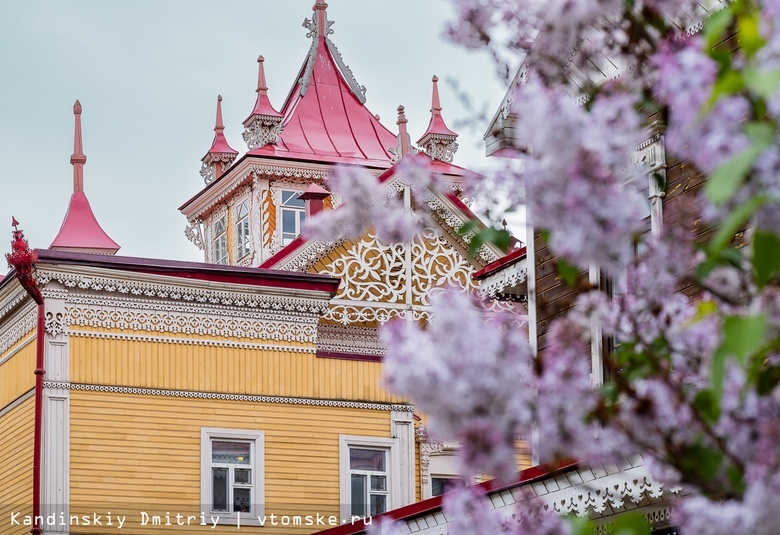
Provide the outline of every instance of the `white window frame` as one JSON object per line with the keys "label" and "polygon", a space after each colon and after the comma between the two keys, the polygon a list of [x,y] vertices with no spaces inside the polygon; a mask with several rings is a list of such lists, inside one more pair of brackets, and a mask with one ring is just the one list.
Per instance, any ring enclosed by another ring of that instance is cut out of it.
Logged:
{"label": "white window frame", "polygon": [[[250,217],[251,213],[251,203],[249,198],[244,198],[235,203],[234,207],[235,231],[235,257],[236,261],[240,260],[251,254],[252,250],[251,223]],[[240,217],[239,210],[245,203],[247,211],[243,217]]]}
{"label": "white window frame", "polygon": [[[229,257],[227,239],[228,221],[227,214],[222,214],[214,219],[211,224],[212,242],[211,246],[212,248],[213,263],[226,265],[229,264]],[[221,219],[223,223],[223,231],[217,235],[215,228],[217,224]],[[218,257],[217,242],[222,241],[222,249],[224,253],[222,257]]]}
{"label": "white window frame", "polygon": [[[290,243],[300,235],[305,217],[305,202],[303,207],[293,207],[284,205],[284,199],[285,193],[291,193],[297,196],[303,193],[303,191],[293,189],[283,188],[279,190],[279,200],[278,204],[279,208],[279,218],[278,223],[280,244],[284,247]],[[287,211],[295,212],[295,237],[291,238],[285,238],[284,223],[284,212]]]}
{"label": "white window frame", "polygon": [[341,518],[348,521],[352,518],[351,509],[351,487],[350,448],[383,450],[387,452],[387,460],[386,471],[387,479],[386,483],[388,491],[386,506],[386,512],[401,506],[401,490],[399,469],[400,465],[399,448],[399,443],[398,439],[375,437],[344,435],[339,435],[340,468],[340,500]]}
{"label": "white window frame", "polygon": [[212,512],[211,473],[212,464],[211,447],[212,440],[220,440],[249,442],[251,446],[251,462],[253,489],[252,505],[249,513],[240,513],[240,525],[260,526],[257,516],[264,516],[265,512],[264,432],[255,430],[216,428],[201,428],[201,484],[201,507],[207,518],[212,515],[220,515],[220,524],[233,525],[239,524],[239,513],[216,511]]}

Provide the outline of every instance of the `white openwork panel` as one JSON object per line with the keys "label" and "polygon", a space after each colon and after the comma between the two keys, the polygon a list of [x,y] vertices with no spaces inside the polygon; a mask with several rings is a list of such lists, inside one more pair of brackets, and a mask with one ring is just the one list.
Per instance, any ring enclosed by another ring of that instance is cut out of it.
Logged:
{"label": "white openwork panel", "polygon": [[412,258],[412,286],[412,304],[429,305],[431,291],[437,288],[448,287],[457,287],[467,291],[476,291],[477,287],[474,283],[472,277],[473,267],[445,238],[437,234],[430,234],[425,237],[419,237],[411,245]]}
{"label": "white openwork panel", "polygon": [[407,273],[405,258],[405,244],[385,245],[378,241],[374,235],[370,234],[347,247],[342,255],[330,264],[324,274],[340,277],[344,281],[336,297],[340,299],[363,301],[398,303],[405,303],[406,295]]}

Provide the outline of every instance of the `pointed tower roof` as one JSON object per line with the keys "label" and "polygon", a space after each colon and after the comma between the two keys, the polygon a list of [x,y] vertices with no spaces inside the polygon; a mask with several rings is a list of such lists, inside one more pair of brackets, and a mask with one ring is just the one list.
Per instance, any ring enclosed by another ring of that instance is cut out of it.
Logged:
{"label": "pointed tower roof", "polygon": [[237,155],[238,151],[234,150],[228,143],[224,135],[224,127],[222,115],[222,96],[218,94],[215,125],[214,129],[215,135],[211,147],[202,160],[205,161],[210,155],[225,154]]}
{"label": "pointed tower roof", "polygon": [[71,197],[67,212],[61,227],[50,247],[51,249],[64,250],[102,254],[115,254],[121,247],[109,237],[100,226],[95,217],[88,200],[83,190],[83,169],[87,159],[83,152],[82,143],[81,118],[82,108],[80,103],[77,99],[73,108],[75,118],[74,151],[70,161],[74,168],[73,174],[74,192]]}
{"label": "pointed tower roof", "polygon": [[432,90],[432,97],[431,118],[427,130],[417,142],[418,145],[423,148],[428,155],[435,159],[444,161],[451,162],[458,146],[455,141],[458,135],[447,127],[441,113],[442,109],[438,89],[438,77],[434,75],[432,78],[433,89]]}
{"label": "pointed tower roof", "polygon": [[333,22],[327,19],[327,4],[322,0],[316,0],[312,21],[306,18],[304,25],[312,42],[309,52],[283,108],[283,129],[275,145],[266,144],[251,150],[249,154],[332,163],[355,163],[378,167],[390,167],[391,155],[388,150],[396,145],[396,136],[381,124],[378,118],[365,107],[365,88],[357,83],[350,69],[345,64],[337,48],[327,36],[334,32],[331,28]]}

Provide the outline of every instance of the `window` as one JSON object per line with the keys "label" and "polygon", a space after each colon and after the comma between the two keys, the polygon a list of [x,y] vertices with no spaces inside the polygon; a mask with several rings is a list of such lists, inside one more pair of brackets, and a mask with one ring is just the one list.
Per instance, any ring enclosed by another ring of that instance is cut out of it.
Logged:
{"label": "window", "polygon": [[241,513],[241,523],[251,524],[258,514],[263,515],[264,491],[264,454],[263,433],[258,431],[224,429],[202,428],[201,433],[201,499],[203,510],[207,514],[214,514],[226,519],[227,523],[237,522]]}
{"label": "window", "polygon": [[432,496],[439,496],[463,485],[461,478],[451,477],[440,477],[434,476],[431,478],[432,482]]}
{"label": "window", "polygon": [[244,198],[235,208],[236,232],[236,259],[240,259],[251,253],[250,229],[249,206],[249,200]]}
{"label": "window", "polygon": [[390,439],[370,437],[356,437],[341,435],[340,439],[341,493],[342,514],[346,519],[355,516],[362,518],[380,514],[396,507],[400,506],[400,485],[398,470],[393,471],[393,467],[400,466],[398,456],[398,439]]}
{"label": "window", "polygon": [[388,489],[387,484],[387,461],[388,451],[383,449],[367,449],[354,447],[349,450],[351,489],[351,516],[373,516],[385,512],[387,508]]}
{"label": "window", "polygon": [[282,197],[281,202],[281,221],[282,237],[281,242],[283,246],[288,244],[294,240],[300,233],[305,219],[305,201],[297,199],[301,192],[285,190],[281,190]]}
{"label": "window", "polygon": [[223,215],[213,223],[213,262],[220,264],[228,264],[227,239],[227,232],[226,217]]}

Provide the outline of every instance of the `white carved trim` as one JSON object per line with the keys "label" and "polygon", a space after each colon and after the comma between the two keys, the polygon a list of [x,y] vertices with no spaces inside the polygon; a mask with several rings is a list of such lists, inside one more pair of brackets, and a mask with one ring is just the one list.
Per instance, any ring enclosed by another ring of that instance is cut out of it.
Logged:
{"label": "white carved trim", "polygon": [[339,353],[354,353],[366,355],[384,356],[386,350],[379,340],[378,331],[374,328],[359,327],[344,325],[321,324],[318,329],[317,349],[327,351]]}
{"label": "white carved trim", "polygon": [[346,65],[340,52],[336,46],[331,40],[326,38],[326,45],[348,85],[355,96],[363,105],[366,101],[366,87],[358,83],[350,67]]}
{"label": "white carved trim", "polygon": [[388,411],[401,411],[413,413],[414,406],[382,403],[361,402],[338,400],[276,396],[252,395],[204,392],[113,386],[78,383],[67,383],[45,382],[43,388],[65,388],[69,390],[98,392],[120,394],[147,395],[154,396],[235,401],[257,403],[270,403],[347,408]]}
{"label": "white carved trim", "polygon": [[175,344],[216,347],[223,347],[260,350],[274,350],[297,353],[315,353],[315,348],[281,344],[270,344],[224,341],[205,339],[182,338],[147,335],[136,335],[98,332],[77,330],[71,330],[68,334],[72,337],[81,337],[101,339],[152,342],[159,342]]}
{"label": "white carved trim", "polygon": [[528,269],[527,259],[522,259],[510,266],[488,276],[480,280],[480,289],[484,296],[495,298],[507,288],[526,282]]}
{"label": "white carved trim", "polygon": [[5,407],[0,409],[0,418],[1,418],[20,405],[25,402],[25,401],[34,397],[35,390],[33,388],[14,400]]}
{"label": "white carved trim", "polygon": [[[207,303],[261,310],[271,310],[295,315],[320,314],[326,310],[327,302],[323,300],[263,295],[234,291],[219,291],[155,282],[146,282],[139,280],[122,280],[117,278],[42,270],[35,272],[38,284],[44,286],[55,280],[68,288],[75,288],[122,295],[154,297],[171,301],[199,303]],[[138,279],[143,278],[139,274]]]}
{"label": "white carved trim", "polygon": [[32,300],[31,302],[18,312],[4,321],[5,325],[0,331],[0,354],[3,353],[23,338],[25,334],[36,328],[37,319],[37,306]]}
{"label": "white carved trim", "polygon": [[20,285],[10,296],[0,303],[0,320],[1,320],[29,296],[27,293]]}

